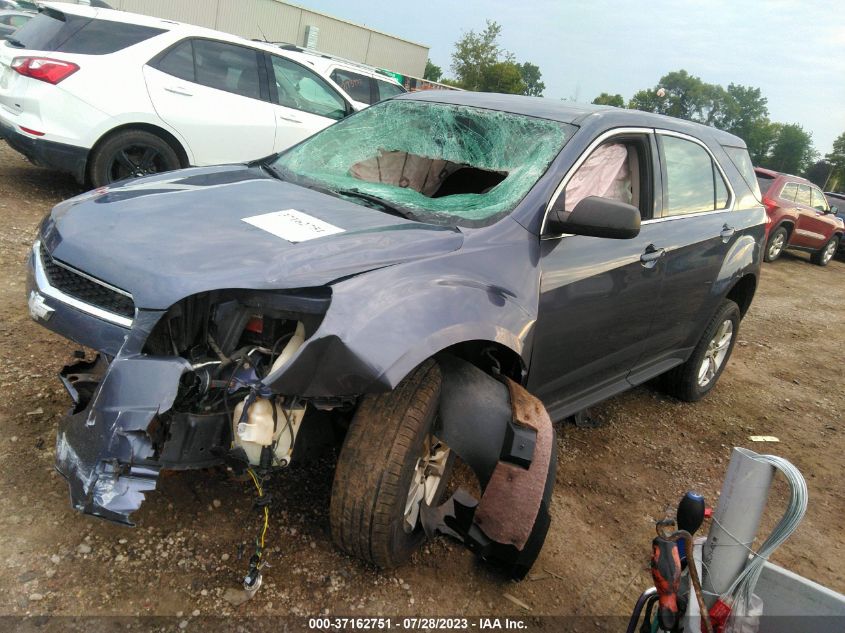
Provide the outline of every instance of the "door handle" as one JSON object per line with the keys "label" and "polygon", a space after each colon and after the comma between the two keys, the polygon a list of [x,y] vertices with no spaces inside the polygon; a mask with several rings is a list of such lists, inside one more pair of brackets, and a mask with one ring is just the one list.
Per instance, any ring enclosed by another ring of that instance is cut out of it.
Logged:
{"label": "door handle", "polygon": [[720,235],[723,242],[727,243],[734,234],[735,232],[735,228],[725,224],[722,229]]}
{"label": "door handle", "polygon": [[640,260],[643,266],[647,268],[653,268],[659,259],[665,255],[665,249],[661,248],[655,248],[653,244],[650,244],[640,256]]}
{"label": "door handle", "polygon": [[164,89],[169,92],[179,95],[184,96],[194,96],[185,89],[181,87],[165,87]]}
{"label": "door handle", "polygon": [[278,114],[278,118],[283,120],[292,122],[297,123],[301,123],[304,122],[300,119],[294,116],[288,115]]}

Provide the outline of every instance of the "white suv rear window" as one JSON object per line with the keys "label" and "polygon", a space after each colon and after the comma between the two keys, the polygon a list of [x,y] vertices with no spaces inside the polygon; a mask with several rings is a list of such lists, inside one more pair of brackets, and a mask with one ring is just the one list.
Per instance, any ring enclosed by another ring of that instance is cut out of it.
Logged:
{"label": "white suv rear window", "polygon": [[145,26],[89,18],[46,8],[15,32],[9,41],[10,46],[28,50],[100,55],[112,53],[150,38],[164,32],[164,30]]}

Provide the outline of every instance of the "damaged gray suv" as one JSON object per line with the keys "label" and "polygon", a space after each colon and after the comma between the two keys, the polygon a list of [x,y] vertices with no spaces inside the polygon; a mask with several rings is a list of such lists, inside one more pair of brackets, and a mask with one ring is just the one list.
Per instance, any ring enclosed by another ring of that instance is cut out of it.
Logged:
{"label": "damaged gray suv", "polygon": [[[578,106],[528,97],[438,91],[403,95],[353,115],[285,152],[254,163],[182,170],[118,183],[63,202],[43,221],[29,261],[29,307],[34,320],[99,354],[66,367],[60,375],[75,404],[58,428],[56,467],[68,480],[73,506],[82,512],[127,524],[163,471],[225,466],[261,477],[307,458],[322,446],[341,443],[329,512],[333,537],[339,548],[382,567],[403,563],[426,534],[447,533],[518,578],[530,568],[546,536],[556,460],[553,422],[657,376],[676,397],[693,402],[713,388],[726,364],[757,285],[766,217],[745,145],[739,138],[708,127],[638,111]],[[456,455],[477,474],[481,498],[447,484]]]}

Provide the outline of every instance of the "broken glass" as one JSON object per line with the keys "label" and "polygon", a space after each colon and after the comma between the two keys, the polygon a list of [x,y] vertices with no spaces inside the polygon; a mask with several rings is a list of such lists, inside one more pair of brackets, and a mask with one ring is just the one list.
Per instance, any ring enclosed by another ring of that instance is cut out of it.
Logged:
{"label": "broken glass", "polygon": [[572,134],[574,126],[550,120],[479,108],[408,100],[395,100],[379,104],[331,127],[283,154],[274,164],[277,169],[338,192],[352,190],[373,196],[411,211],[450,219],[483,220],[513,209],[545,171]]}

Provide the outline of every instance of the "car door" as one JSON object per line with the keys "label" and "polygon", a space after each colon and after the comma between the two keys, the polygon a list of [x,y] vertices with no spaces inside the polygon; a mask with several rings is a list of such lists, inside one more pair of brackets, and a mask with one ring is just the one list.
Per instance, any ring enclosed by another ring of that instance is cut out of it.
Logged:
{"label": "car door", "polygon": [[282,151],[345,117],[352,109],[342,96],[321,77],[309,69],[285,57],[269,54],[270,95],[276,120],[276,130],[274,144],[274,151]]}
{"label": "car door", "polygon": [[[633,239],[610,239],[572,235],[542,238],[540,265],[541,274],[539,305],[529,379],[529,389],[543,399],[555,419],[565,416],[627,388],[626,376],[636,360],[641,356],[659,295],[664,263],[650,233],[645,231]],[[589,195],[600,195],[630,202],[638,206],[644,219],[652,217],[656,206],[653,193],[657,190],[656,148],[650,130],[628,129],[599,137],[561,181],[567,210],[578,200]],[[612,188],[586,183],[604,178],[599,172],[620,174]],[[622,170],[612,164],[614,154],[621,158],[618,146],[625,147],[628,185]],[[619,192],[630,191],[630,199],[618,198]],[[607,148],[606,159],[598,154]]]}
{"label": "car door", "polygon": [[269,101],[269,93],[262,53],[251,48],[220,41],[193,37],[172,46],[144,67],[144,76],[153,106],[160,117],[179,132],[186,141],[193,155],[193,164],[206,165],[253,160],[273,153],[276,129],[274,107]]}
{"label": "car door", "polygon": [[820,249],[828,241],[831,230],[824,220],[819,218],[820,213],[813,206],[813,188],[806,184],[799,184],[795,200],[797,217],[794,235],[790,241],[792,245],[815,250]]}
{"label": "car door", "polygon": [[629,378],[633,384],[637,384],[685,360],[717,307],[718,295],[714,291],[714,285],[731,246],[738,237],[740,225],[732,214],[736,198],[723,170],[709,148],[698,139],[669,131],[657,131],[663,187],[663,203],[661,216],[645,221],[641,232],[664,251],[665,266],[660,297],[652,303],[655,317],[645,348]]}

